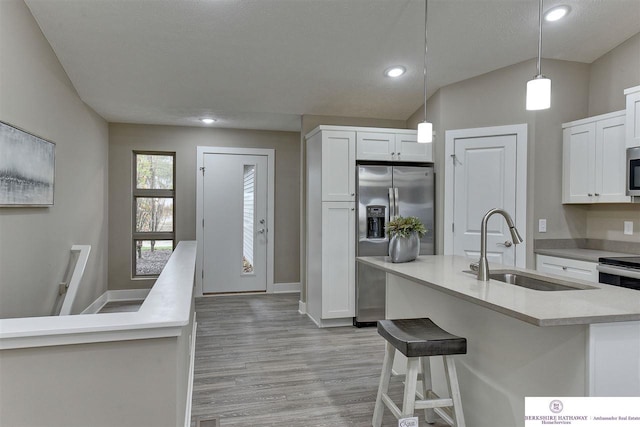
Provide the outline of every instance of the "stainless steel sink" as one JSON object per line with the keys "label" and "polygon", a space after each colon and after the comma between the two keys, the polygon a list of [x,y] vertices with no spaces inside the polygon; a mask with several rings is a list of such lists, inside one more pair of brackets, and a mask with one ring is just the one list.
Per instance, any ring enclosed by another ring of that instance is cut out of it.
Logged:
{"label": "stainless steel sink", "polygon": [[[490,272],[489,279],[494,280],[530,289],[541,291],[560,291],[597,289],[591,286],[559,279],[555,279],[526,272],[511,270],[496,270]],[[470,271],[464,271],[472,274],[476,274]]]}

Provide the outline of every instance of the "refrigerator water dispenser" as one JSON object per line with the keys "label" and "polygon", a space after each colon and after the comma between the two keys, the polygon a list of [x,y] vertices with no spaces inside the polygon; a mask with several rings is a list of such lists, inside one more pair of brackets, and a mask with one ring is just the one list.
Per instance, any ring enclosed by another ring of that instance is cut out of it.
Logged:
{"label": "refrigerator water dispenser", "polygon": [[367,231],[366,235],[367,239],[383,239],[385,236],[385,214],[386,206],[378,205],[370,205],[366,207],[367,227]]}

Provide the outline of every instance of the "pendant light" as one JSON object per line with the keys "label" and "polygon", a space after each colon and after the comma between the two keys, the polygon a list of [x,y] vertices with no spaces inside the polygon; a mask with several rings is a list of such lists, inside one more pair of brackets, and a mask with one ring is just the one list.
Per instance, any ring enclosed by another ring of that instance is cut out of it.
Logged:
{"label": "pendant light", "polygon": [[543,75],[541,72],[542,36],[542,20],[543,0],[539,0],[539,30],[538,47],[537,70],[537,75],[531,80],[527,82],[526,97],[526,110],[540,110],[550,108],[551,88],[551,80]]}
{"label": "pendant light", "polygon": [[424,75],[424,121],[418,124],[417,135],[417,143],[428,143],[432,142],[433,136],[433,124],[427,121],[427,18],[428,0],[425,0],[425,39],[424,62],[423,77]]}

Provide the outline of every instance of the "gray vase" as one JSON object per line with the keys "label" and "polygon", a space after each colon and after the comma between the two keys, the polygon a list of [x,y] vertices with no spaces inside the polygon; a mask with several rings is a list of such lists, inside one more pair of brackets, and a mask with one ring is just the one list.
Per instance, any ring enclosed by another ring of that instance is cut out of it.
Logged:
{"label": "gray vase", "polygon": [[389,255],[393,263],[401,263],[415,260],[419,254],[420,250],[420,240],[417,232],[413,232],[406,239],[405,237],[393,236],[390,241],[389,246]]}

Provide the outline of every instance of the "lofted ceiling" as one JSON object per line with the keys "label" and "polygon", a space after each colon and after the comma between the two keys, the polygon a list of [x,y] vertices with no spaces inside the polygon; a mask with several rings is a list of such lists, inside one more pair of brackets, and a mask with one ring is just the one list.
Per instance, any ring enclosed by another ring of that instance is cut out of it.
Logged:
{"label": "lofted ceiling", "polygon": [[[424,0],[25,0],[83,101],[110,122],[201,126],[200,117],[213,116],[217,127],[299,131],[302,114],[380,118],[405,120],[423,104]],[[538,0],[429,0],[428,91],[430,95],[440,87],[536,57],[537,53]],[[545,11],[555,4],[568,4],[573,11],[563,21],[544,24],[543,57],[590,63],[640,31],[640,0],[545,0]],[[383,76],[384,69],[395,64],[405,65],[407,73],[397,80]]]}

